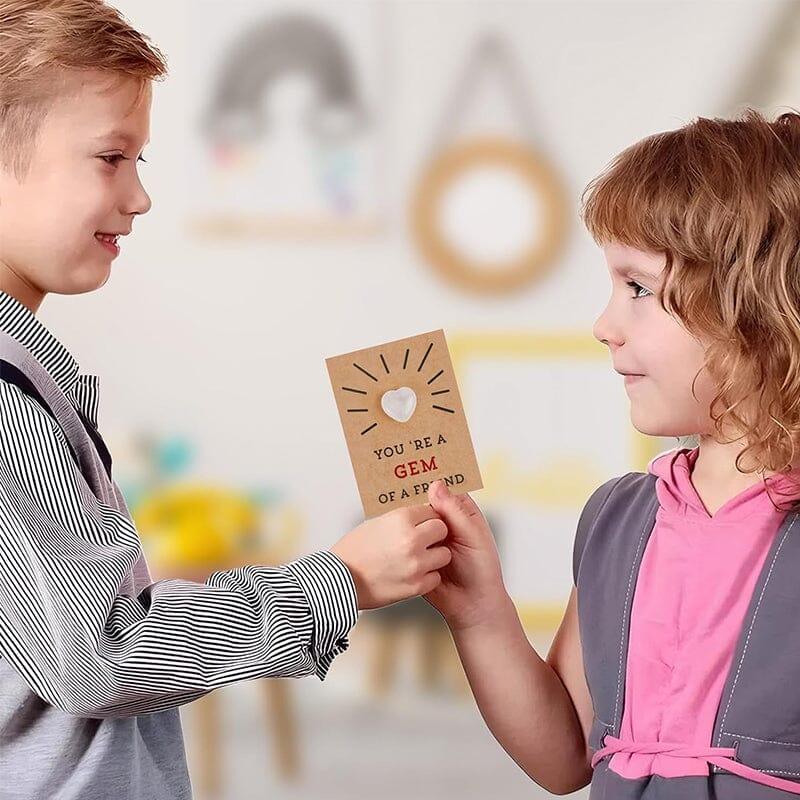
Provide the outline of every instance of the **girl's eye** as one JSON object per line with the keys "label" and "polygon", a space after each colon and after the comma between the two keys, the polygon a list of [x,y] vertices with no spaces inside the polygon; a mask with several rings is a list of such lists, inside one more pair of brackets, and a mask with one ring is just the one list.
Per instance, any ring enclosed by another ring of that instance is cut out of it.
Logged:
{"label": "girl's eye", "polygon": [[[639,299],[653,294],[652,292],[635,281],[626,281],[626,285],[634,291],[634,299]],[[642,292],[643,294],[638,293]]]}

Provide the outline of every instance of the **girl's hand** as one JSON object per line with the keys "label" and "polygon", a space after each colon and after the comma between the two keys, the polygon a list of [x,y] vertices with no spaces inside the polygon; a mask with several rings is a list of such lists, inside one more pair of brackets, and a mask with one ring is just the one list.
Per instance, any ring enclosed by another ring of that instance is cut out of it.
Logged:
{"label": "girl's hand", "polygon": [[429,486],[428,497],[431,505],[448,527],[448,537],[444,543],[450,550],[451,562],[440,570],[441,583],[424,596],[441,613],[453,631],[490,623],[494,616],[507,608],[510,601],[503,582],[499,557],[493,535],[479,508],[468,494],[452,495],[443,481],[435,481]]}

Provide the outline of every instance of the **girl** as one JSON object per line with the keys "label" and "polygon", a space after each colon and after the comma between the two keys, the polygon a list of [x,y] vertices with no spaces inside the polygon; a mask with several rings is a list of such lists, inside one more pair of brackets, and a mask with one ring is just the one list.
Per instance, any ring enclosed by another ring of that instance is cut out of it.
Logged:
{"label": "girl", "polygon": [[431,485],[430,501],[449,526],[453,558],[440,585],[427,596],[448,621],[482,715],[501,745],[538,784],[560,795],[592,783],[591,798],[762,800],[800,796],[800,627],[794,622],[800,609],[800,525],[796,521],[800,487],[800,244],[800,115],[787,112],[772,122],[750,110],[736,120],[700,119],[680,129],[650,137],[625,150],[586,191],[583,214],[588,229],[604,251],[612,283],[611,300],[594,326],[594,335],[609,348],[614,369],[624,377],[634,427],[649,436],[696,436],[696,447],[681,447],[653,459],[645,473],[631,473],[603,484],[590,498],[579,520],[574,552],[574,589],[546,661],[530,647],[504,586],[491,532],[471,498],[451,496],[441,482]]}

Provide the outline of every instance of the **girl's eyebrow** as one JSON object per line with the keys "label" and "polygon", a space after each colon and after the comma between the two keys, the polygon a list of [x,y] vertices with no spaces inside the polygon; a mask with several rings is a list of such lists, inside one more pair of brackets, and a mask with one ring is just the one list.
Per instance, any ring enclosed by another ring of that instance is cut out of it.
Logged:
{"label": "girl's eyebrow", "polygon": [[657,282],[660,278],[660,276],[650,272],[640,269],[628,267],[615,267],[614,269],[620,276],[625,277],[637,278],[652,282]]}

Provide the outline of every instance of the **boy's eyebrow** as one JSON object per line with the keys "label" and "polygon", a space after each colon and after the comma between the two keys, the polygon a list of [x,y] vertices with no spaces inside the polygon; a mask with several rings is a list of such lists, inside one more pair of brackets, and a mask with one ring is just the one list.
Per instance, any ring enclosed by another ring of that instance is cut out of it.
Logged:
{"label": "boy's eyebrow", "polygon": [[[93,138],[93,141],[98,141],[112,139],[120,139],[128,143],[132,143],[135,141],[135,137],[128,132],[122,130],[116,129],[100,135]],[[149,145],[149,138],[148,141],[144,143]]]}

